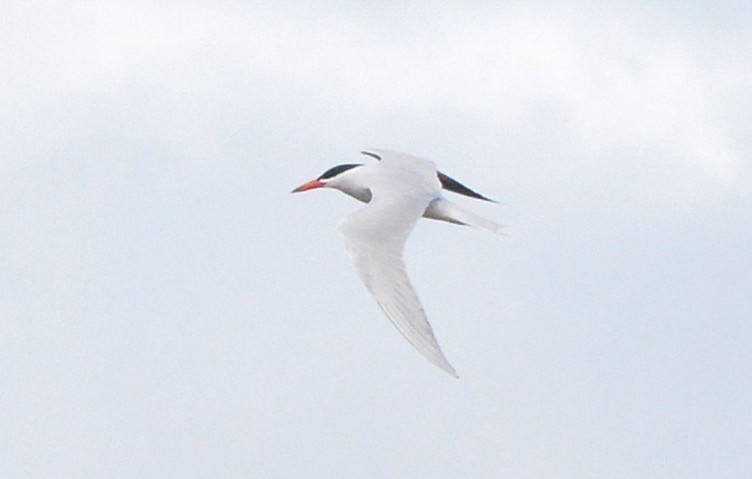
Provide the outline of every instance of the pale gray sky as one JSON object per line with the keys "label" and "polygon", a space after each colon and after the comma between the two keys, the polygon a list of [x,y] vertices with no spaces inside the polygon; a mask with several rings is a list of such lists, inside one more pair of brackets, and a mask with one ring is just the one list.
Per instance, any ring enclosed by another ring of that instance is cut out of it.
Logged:
{"label": "pale gray sky", "polygon": [[[219,477],[736,478],[752,476],[752,32],[749,2],[576,2],[560,6],[543,3],[455,2],[392,4],[200,2],[8,2],[0,6],[0,459],[4,477],[109,478]],[[442,170],[502,204],[456,201],[508,227],[508,238],[434,222],[421,222],[407,245],[406,264],[445,352],[461,377],[457,381],[427,363],[388,323],[354,274],[334,225],[358,204],[332,190],[290,196],[289,190],[337,163],[353,162],[366,147],[390,148],[434,159]]]}

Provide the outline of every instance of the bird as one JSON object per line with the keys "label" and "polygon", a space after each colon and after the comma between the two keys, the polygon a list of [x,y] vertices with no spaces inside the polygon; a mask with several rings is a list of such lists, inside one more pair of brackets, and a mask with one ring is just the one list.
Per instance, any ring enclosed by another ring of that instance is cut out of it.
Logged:
{"label": "bird", "polygon": [[415,290],[407,274],[402,257],[405,243],[420,217],[480,228],[499,233],[501,226],[492,221],[468,212],[443,197],[442,189],[479,200],[496,203],[497,202],[472,190],[437,169],[433,161],[385,149],[369,149],[360,153],[371,158],[371,162],[340,164],[332,167],[316,178],[293,189],[292,194],[322,188],[334,188],[367,205],[341,219],[337,227],[357,274],[385,315],[414,348],[433,364],[456,378],[457,373],[442,351]]}

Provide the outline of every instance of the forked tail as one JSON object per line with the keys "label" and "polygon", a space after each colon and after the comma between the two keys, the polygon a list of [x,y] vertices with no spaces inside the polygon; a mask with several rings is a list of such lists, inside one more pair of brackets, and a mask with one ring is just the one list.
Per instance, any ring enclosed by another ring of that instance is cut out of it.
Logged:
{"label": "forked tail", "polygon": [[426,209],[423,216],[427,218],[439,220],[457,224],[471,226],[488,230],[497,234],[501,234],[502,226],[492,221],[465,210],[453,203],[443,198],[437,198],[430,203]]}

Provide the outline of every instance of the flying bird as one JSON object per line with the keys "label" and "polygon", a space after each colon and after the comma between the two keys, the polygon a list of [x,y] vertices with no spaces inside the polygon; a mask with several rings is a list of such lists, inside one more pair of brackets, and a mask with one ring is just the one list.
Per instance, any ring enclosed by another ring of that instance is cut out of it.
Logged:
{"label": "flying bird", "polygon": [[416,224],[421,217],[482,228],[499,233],[500,225],[466,211],[443,197],[442,189],[484,201],[494,201],[472,190],[437,170],[433,162],[405,154],[384,150],[368,150],[361,153],[377,160],[361,164],[343,164],[332,167],[318,177],[294,189],[293,193],[322,188],[337,189],[368,205],[342,219],[338,227],[357,274],[388,318],[411,344],[432,363],[455,377],[458,375],[441,350],[418,297],[406,273],[402,257],[405,242]]}

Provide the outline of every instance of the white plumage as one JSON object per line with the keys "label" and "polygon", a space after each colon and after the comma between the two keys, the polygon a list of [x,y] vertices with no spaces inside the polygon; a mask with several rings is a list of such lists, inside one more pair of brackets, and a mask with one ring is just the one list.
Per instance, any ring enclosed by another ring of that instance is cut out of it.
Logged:
{"label": "white plumage", "polygon": [[409,342],[432,363],[456,377],[456,372],[443,354],[416,293],[406,273],[402,255],[405,243],[418,220],[423,217],[484,228],[496,232],[500,227],[491,221],[468,212],[447,200],[442,196],[442,187],[483,200],[489,200],[437,171],[433,162],[408,155],[384,150],[370,150],[363,153],[379,160],[360,165],[341,165],[332,168],[318,178],[296,188],[294,192],[323,187],[333,187],[367,203],[365,207],[345,217],[339,224],[338,228],[359,278],[369,290],[384,313]]}

